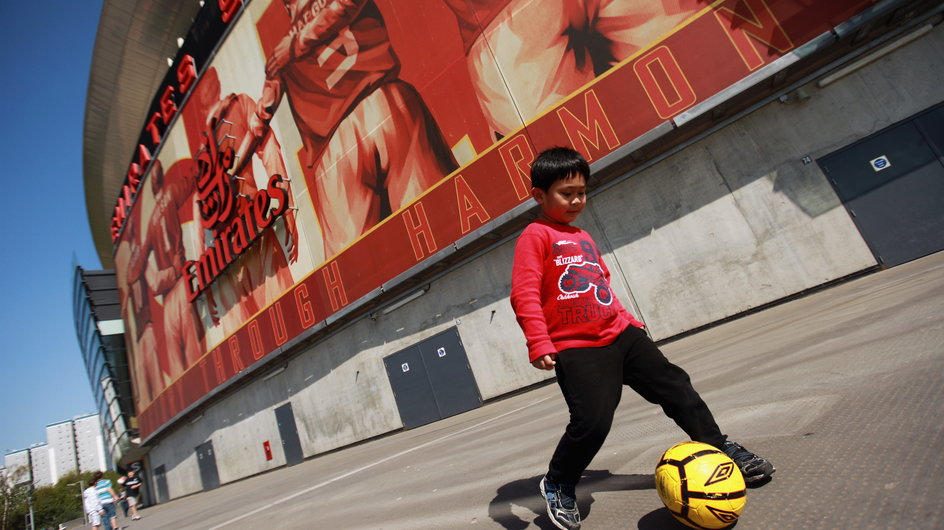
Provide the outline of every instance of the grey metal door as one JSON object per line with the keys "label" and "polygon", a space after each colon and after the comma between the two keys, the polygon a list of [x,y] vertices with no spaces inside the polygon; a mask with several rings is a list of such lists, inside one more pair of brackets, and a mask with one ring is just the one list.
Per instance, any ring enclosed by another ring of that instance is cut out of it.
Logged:
{"label": "grey metal door", "polygon": [[944,249],[944,159],[940,150],[944,142],[944,107],[939,106],[817,160],[879,263],[885,266],[894,266]]}
{"label": "grey metal door", "polygon": [[157,496],[157,502],[159,503],[169,501],[169,494],[166,476],[166,469],[164,465],[154,467],[154,475],[156,484]]}
{"label": "grey metal door", "polygon": [[481,398],[467,356],[456,328],[451,328],[425,340],[418,344],[436,401],[439,407],[440,417],[444,418],[476,408],[481,405]]}
{"label": "grey metal door", "polygon": [[423,362],[419,348],[415,345],[389,356],[384,359],[385,366],[395,397],[400,416],[405,428],[409,429],[430,423],[441,418],[436,401]]}
{"label": "grey metal door", "polygon": [[212,441],[208,441],[195,448],[197,456],[203,490],[208,491],[219,487],[220,483],[212,443]]}
{"label": "grey metal door", "polygon": [[275,409],[275,413],[282,445],[283,451],[286,461],[286,466],[291,466],[300,463],[303,459],[303,454],[291,403],[290,402]]}
{"label": "grey metal door", "polygon": [[452,328],[383,359],[392,386],[400,415],[405,428],[409,429],[473,409],[481,405],[481,397],[456,328]]}

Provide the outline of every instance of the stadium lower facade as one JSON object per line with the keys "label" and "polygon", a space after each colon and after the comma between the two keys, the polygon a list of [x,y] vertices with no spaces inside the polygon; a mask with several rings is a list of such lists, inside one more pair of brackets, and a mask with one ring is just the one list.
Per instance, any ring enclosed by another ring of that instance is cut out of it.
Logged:
{"label": "stadium lower facade", "polygon": [[[514,238],[534,215],[527,167],[541,149],[564,144],[585,154],[594,173],[590,205],[578,223],[600,244],[617,296],[663,342],[851,277],[912,260],[944,248],[944,35],[940,27],[944,3],[925,1],[674,0],[670,1],[422,0],[131,2],[106,1],[94,54],[86,113],[84,174],[90,225],[103,265],[116,273],[132,389],[135,459],[141,459],[158,502],[205,490],[384,434],[427,424],[547,380],[548,373],[532,369],[508,299]],[[595,318],[575,305],[567,318]]]}

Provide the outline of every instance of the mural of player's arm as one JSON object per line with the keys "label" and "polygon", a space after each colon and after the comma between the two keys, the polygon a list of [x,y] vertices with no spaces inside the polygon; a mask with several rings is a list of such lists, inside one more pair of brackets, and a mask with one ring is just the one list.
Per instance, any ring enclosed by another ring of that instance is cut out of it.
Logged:
{"label": "mural of player's arm", "polygon": [[174,287],[182,272],[172,263],[170,267],[161,268],[156,260],[147,260],[145,273],[146,281],[152,291],[158,294],[166,293]]}
{"label": "mural of player's arm", "polygon": [[[124,267],[124,274],[125,288],[120,290],[122,297],[122,309],[131,309],[136,325],[143,325],[143,322],[137,322],[138,303],[133,300],[134,294],[132,286],[142,278],[145,268],[146,253],[142,251],[142,247],[137,240],[137,227],[135,223],[129,223],[116,252],[115,257],[116,266]],[[125,304],[126,301],[132,304],[131,306]]]}
{"label": "mural of player's arm", "polygon": [[131,235],[133,224],[129,223],[116,250],[114,260],[116,271],[118,271],[119,297],[122,318],[125,323],[126,339],[129,343],[135,342],[138,338],[147,318],[147,314],[143,315],[138,314],[140,302],[136,301],[135,288],[143,273],[143,263],[140,258],[139,244],[129,242],[138,239]]}
{"label": "mural of player's arm", "polygon": [[[304,58],[317,50],[327,42],[338,38],[343,29],[356,20],[361,11],[371,0],[333,0],[326,3],[314,1],[300,8],[298,2],[286,1],[286,6],[292,19],[292,25],[289,31],[275,47],[267,60],[265,68],[266,78],[253,123],[253,131],[257,136],[261,136],[283,97],[285,90],[280,75],[283,69],[294,61]],[[343,74],[343,68],[338,68],[334,75]]]}
{"label": "mural of player's arm", "polygon": [[[258,105],[252,98],[244,94],[236,96],[239,100],[240,120],[248,130],[248,134],[242,133],[244,137],[237,148],[236,159],[240,161],[232,174],[245,178],[251,178],[251,174],[243,175],[251,151],[262,163],[267,178],[278,174],[284,179],[280,185],[285,191],[288,197],[289,208],[283,215],[286,230],[285,239],[283,245],[286,250],[290,262],[295,263],[298,257],[297,232],[294,210],[294,198],[291,184],[283,158],[281,146],[275,134],[270,128],[263,126],[258,114]],[[229,119],[238,119],[234,116],[229,115]],[[247,129],[240,127],[243,132]]]}
{"label": "mural of player's arm", "polygon": [[181,222],[182,212],[188,212],[192,207],[196,181],[182,172],[182,167],[178,161],[168,171],[166,177],[158,162],[150,175],[152,191],[155,197],[155,209],[148,221],[144,247],[150,250],[153,260],[149,259],[146,276],[153,292],[162,295],[161,301],[163,318],[161,328],[163,338],[162,353],[164,372],[171,381],[202,354],[202,327],[195,309],[189,300],[183,266],[187,258],[184,242],[184,228]]}
{"label": "mural of player's arm", "polygon": [[274,49],[266,64],[266,78],[275,77],[288,63],[311,53],[327,40],[335,38],[343,27],[348,26],[357,16],[368,0],[335,0],[325,3],[313,1],[294,14],[292,26],[289,32]]}
{"label": "mural of player's arm", "polygon": [[146,274],[147,281],[153,291],[157,293],[165,293],[171,290],[183,276],[181,268],[186,259],[182,238],[182,229],[179,225],[178,215],[167,216],[167,214],[179,211],[181,207],[190,205],[195,191],[195,186],[193,179],[183,178],[177,178],[170,181],[164,181],[160,194],[166,201],[162,213],[166,218],[156,221],[160,223],[178,224],[178,226],[170,226],[160,232],[171,239],[168,244],[169,255],[160,256],[164,259],[148,260]]}
{"label": "mural of player's arm", "polygon": [[294,196],[289,178],[283,159],[281,146],[273,132],[269,130],[256,150],[256,154],[262,162],[268,176],[281,175],[284,179],[280,185],[286,192],[288,199],[288,208],[283,215],[286,230],[285,239],[283,244],[288,254],[289,263],[297,262],[299,252],[296,219],[294,207]]}

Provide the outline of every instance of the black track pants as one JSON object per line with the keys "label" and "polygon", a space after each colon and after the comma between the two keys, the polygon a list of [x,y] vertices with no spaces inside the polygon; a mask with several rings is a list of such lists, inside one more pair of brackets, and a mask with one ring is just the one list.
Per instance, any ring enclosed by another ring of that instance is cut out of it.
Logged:
{"label": "black track pants", "polygon": [[621,398],[622,385],[627,385],[647,400],[662,407],[666,415],[677,423],[691,439],[720,447],[726,438],[721,432],[706,404],[694,389],[687,372],[668,361],[643,330],[630,325],[610,346],[568,349],[559,353],[555,368],[560,388],[570,411],[570,420],[550,462],[548,476],[554,481],[565,484],[576,484],[585,470],[601,447],[610,429],[615,410]]}

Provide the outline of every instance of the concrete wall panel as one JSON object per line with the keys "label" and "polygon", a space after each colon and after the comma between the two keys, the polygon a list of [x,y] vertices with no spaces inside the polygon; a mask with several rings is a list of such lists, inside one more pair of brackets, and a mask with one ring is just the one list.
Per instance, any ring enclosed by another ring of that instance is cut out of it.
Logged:
{"label": "concrete wall panel", "polygon": [[487,400],[544,380],[552,376],[553,372],[545,372],[534,369],[528,361],[525,338],[517,323],[509,301],[511,267],[515,241],[511,241],[471,262],[444,279],[444,287],[457,302],[454,312],[460,321],[459,332],[483,400]]}
{"label": "concrete wall panel", "polygon": [[357,323],[292,360],[284,376],[288,391],[292,393],[292,401],[303,452],[306,457],[388,432],[401,427],[395,401],[382,363],[383,339],[372,328],[373,321],[365,320]]}

